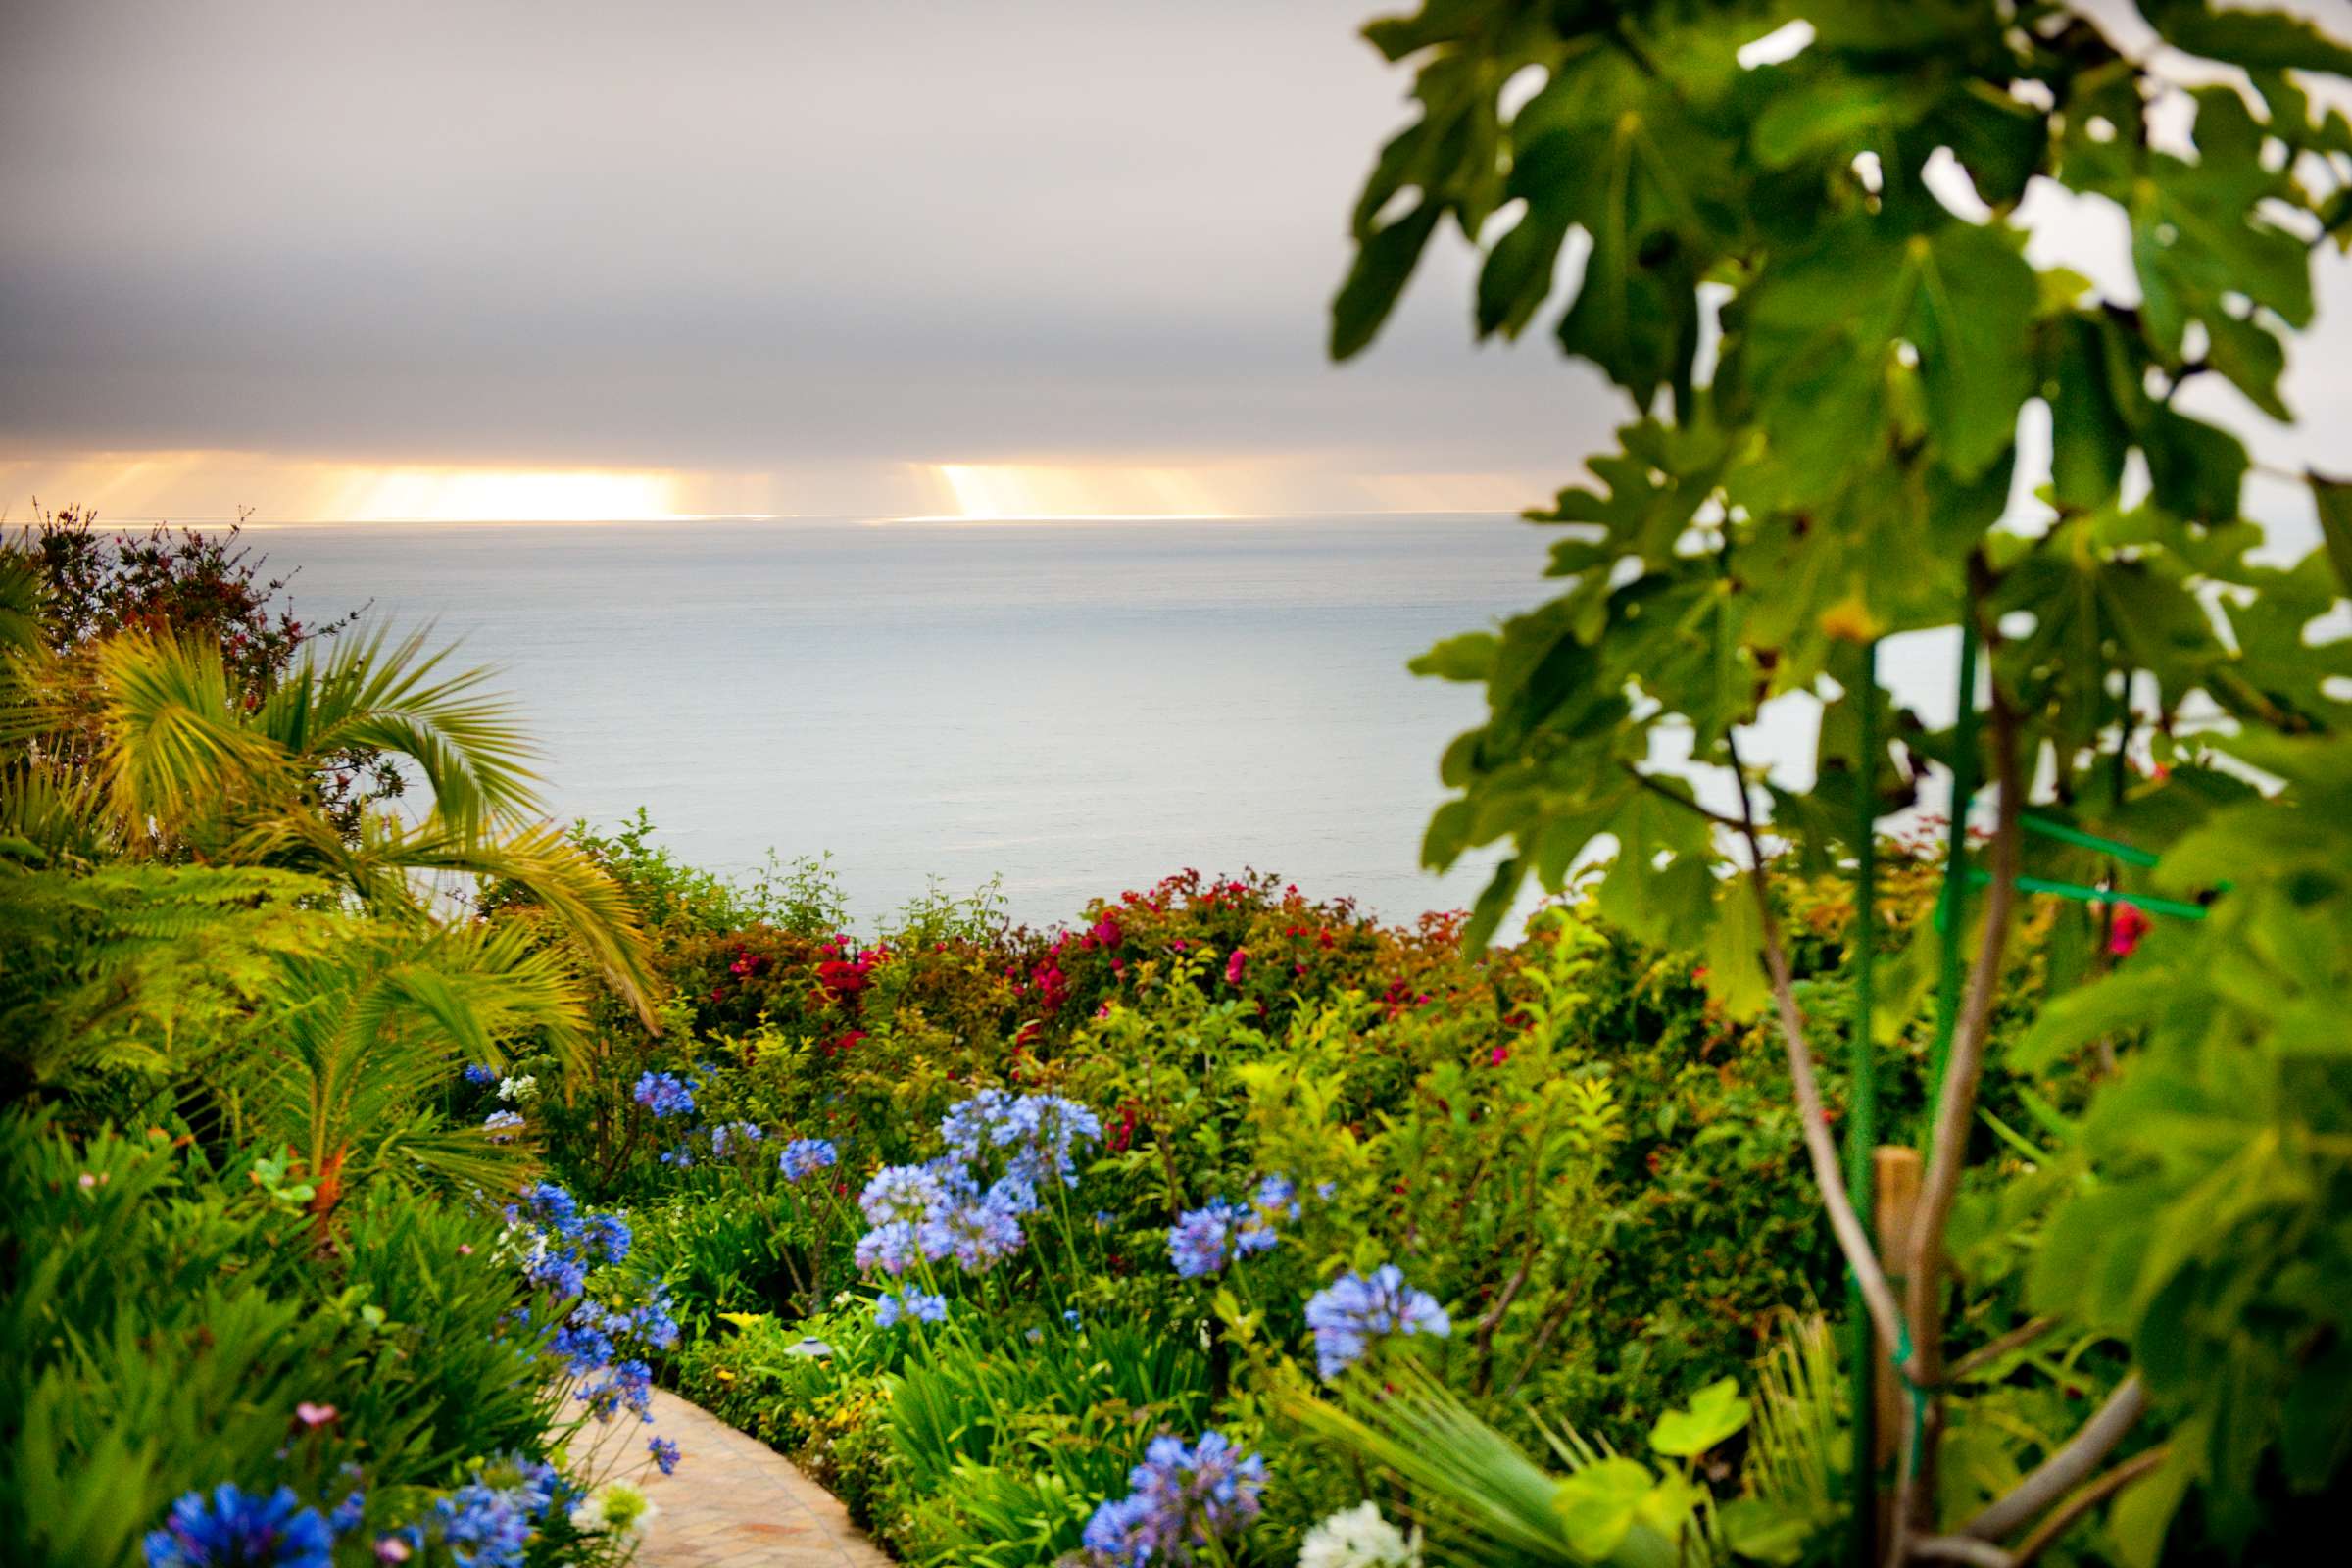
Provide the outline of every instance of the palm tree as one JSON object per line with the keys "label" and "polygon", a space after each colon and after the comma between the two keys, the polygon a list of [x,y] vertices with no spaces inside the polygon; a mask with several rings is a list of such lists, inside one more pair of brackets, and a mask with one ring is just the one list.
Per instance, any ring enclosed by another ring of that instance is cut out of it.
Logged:
{"label": "palm tree", "polygon": [[[258,700],[241,697],[216,646],[170,636],[121,634],[95,649],[101,742],[85,760],[58,738],[42,692],[37,582],[14,551],[0,554],[0,745],[10,748],[0,778],[0,1058],[17,1092],[124,1066],[184,1083],[198,1076],[240,1132],[300,1152],[323,1225],[343,1191],[365,1174],[507,1186],[525,1146],[448,1126],[428,1102],[462,1056],[496,1061],[526,1039],[577,1061],[585,1027],[584,997],[565,956],[518,925],[471,920],[456,894],[468,879],[493,879],[527,890],[560,934],[653,1026],[646,942],[623,894],[594,862],[541,817],[521,729],[478,670],[450,673],[422,639],[342,638],[324,658],[316,650]],[[430,806],[410,819],[379,811],[347,835],[324,812],[323,773],[358,751],[391,757]]]}

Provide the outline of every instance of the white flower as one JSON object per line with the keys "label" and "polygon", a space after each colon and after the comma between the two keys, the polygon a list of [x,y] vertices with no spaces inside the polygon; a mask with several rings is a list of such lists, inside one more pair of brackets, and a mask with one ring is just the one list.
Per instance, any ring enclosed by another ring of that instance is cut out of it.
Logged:
{"label": "white flower", "polygon": [[1305,1536],[1298,1561],[1298,1568],[1422,1568],[1421,1536],[1417,1528],[1408,1536],[1383,1517],[1376,1503],[1366,1500],[1354,1508],[1335,1513],[1314,1526]]}
{"label": "white flower", "polygon": [[533,1098],[536,1092],[536,1075],[526,1075],[502,1078],[499,1083],[497,1092],[500,1100],[519,1102]]}
{"label": "white flower", "polygon": [[580,1532],[608,1532],[625,1538],[634,1534],[649,1519],[660,1511],[637,1487],[623,1481],[612,1481],[592,1492],[572,1510],[571,1523]]}

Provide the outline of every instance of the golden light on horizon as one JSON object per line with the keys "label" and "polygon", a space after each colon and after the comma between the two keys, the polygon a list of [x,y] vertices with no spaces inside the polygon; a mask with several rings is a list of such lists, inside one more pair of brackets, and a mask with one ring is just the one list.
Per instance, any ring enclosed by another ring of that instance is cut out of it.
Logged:
{"label": "golden light on horizon", "polygon": [[1228,500],[1240,489],[1231,475],[1208,469],[1037,464],[936,464],[930,469],[955,503],[954,516],[975,521],[991,520],[1166,516],[1220,517],[1236,514]]}
{"label": "golden light on horizon", "polygon": [[343,494],[322,508],[326,515],[349,521],[451,521],[509,522],[652,520],[686,515],[678,501],[683,487],[677,475],[660,471],[461,469],[417,467],[353,475]]}
{"label": "golden light on horizon", "polygon": [[0,454],[0,520],[21,523],[35,496],[46,506],[80,505],[127,525],[159,519],[207,524],[248,514],[256,525],[318,523],[570,523],[753,516],[836,516],[990,522],[1034,519],[1209,518],[1389,512],[1513,511],[1549,492],[1546,475],[1470,472],[1396,472],[1351,454],[1189,455],[1181,462],[1105,460],[946,463],[851,459],[769,470],[530,466],[526,463],[439,463],[418,459],[343,460],[233,451],[96,451],[43,456]]}

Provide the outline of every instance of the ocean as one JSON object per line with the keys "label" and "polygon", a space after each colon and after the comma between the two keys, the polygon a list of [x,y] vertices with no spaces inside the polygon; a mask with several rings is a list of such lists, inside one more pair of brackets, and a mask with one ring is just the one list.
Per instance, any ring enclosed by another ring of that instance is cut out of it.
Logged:
{"label": "ocean", "polygon": [[740,874],[765,858],[828,856],[863,930],[930,888],[965,895],[994,880],[1012,918],[1039,924],[1074,921],[1087,903],[1180,870],[1274,872],[1315,898],[1349,897],[1390,919],[1468,905],[1492,859],[1440,878],[1418,869],[1419,835],[1443,794],[1435,769],[1445,743],[1481,716],[1478,690],[1411,677],[1404,662],[1440,637],[1483,626],[1539,601],[1546,532],[1506,516],[1387,515],[1249,520],[989,521],[705,520],[589,524],[279,524],[246,534],[307,620],[366,606],[366,623],[433,629],[462,664],[491,664],[539,742],[544,800],[554,816],[612,825],[644,807],[665,844],[698,865]]}

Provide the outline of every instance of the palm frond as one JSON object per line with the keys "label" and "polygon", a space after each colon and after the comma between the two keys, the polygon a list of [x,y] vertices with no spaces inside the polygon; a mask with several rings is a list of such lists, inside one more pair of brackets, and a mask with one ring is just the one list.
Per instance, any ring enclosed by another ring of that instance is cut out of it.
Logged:
{"label": "palm frond", "polygon": [[559,829],[547,823],[497,843],[475,842],[428,823],[425,828],[380,848],[376,863],[416,871],[460,873],[515,883],[549,913],[558,929],[573,940],[650,1029],[656,1026],[653,999],[655,988],[649,946],[629,897],[612,877]]}
{"label": "palm frond", "polygon": [[226,804],[280,792],[289,774],[287,754],[246,728],[218,651],[175,639],[119,635],[101,646],[97,655],[108,739],[102,765],[112,808],[133,838],[156,832],[175,833],[204,818],[218,815]]}
{"label": "palm frond", "polygon": [[[1572,1515],[1563,1508],[1563,1484],[1423,1369],[1405,1368],[1396,1373],[1394,1391],[1377,1393],[1352,1384],[1334,1402],[1295,1385],[1282,1396],[1282,1407],[1309,1431],[1398,1476],[1415,1494],[1417,1510],[1433,1527],[1454,1537],[1454,1550],[1464,1561],[1483,1564],[1612,1565],[1616,1568],[1679,1568],[1684,1559],[1674,1541],[1645,1519],[1632,1519],[1604,1551],[1581,1550]],[[1571,1466],[1571,1475],[1607,1476],[1621,1495],[1636,1495],[1652,1478],[1636,1462],[1586,1450],[1589,1461]]]}
{"label": "palm frond", "polygon": [[1783,1315],[1771,1346],[1758,1365],[1757,1396],[1744,1474],[1750,1493],[1811,1520],[1837,1513],[1849,1465],[1844,1388],[1836,1342],[1823,1314]]}
{"label": "palm frond", "polygon": [[478,668],[439,675],[450,650],[429,650],[421,631],[393,644],[380,630],[372,635],[339,638],[324,659],[310,658],[268,698],[252,719],[254,728],[296,759],[313,760],[357,749],[382,750],[413,765],[433,796],[436,812],[460,834],[476,834],[539,815],[528,760],[533,751],[511,702],[483,691],[491,672]]}
{"label": "palm frond", "polygon": [[103,787],[91,772],[51,760],[40,759],[24,761],[0,773],[0,837],[22,847],[14,858],[31,864],[54,867],[94,862],[105,857],[115,844]]}

